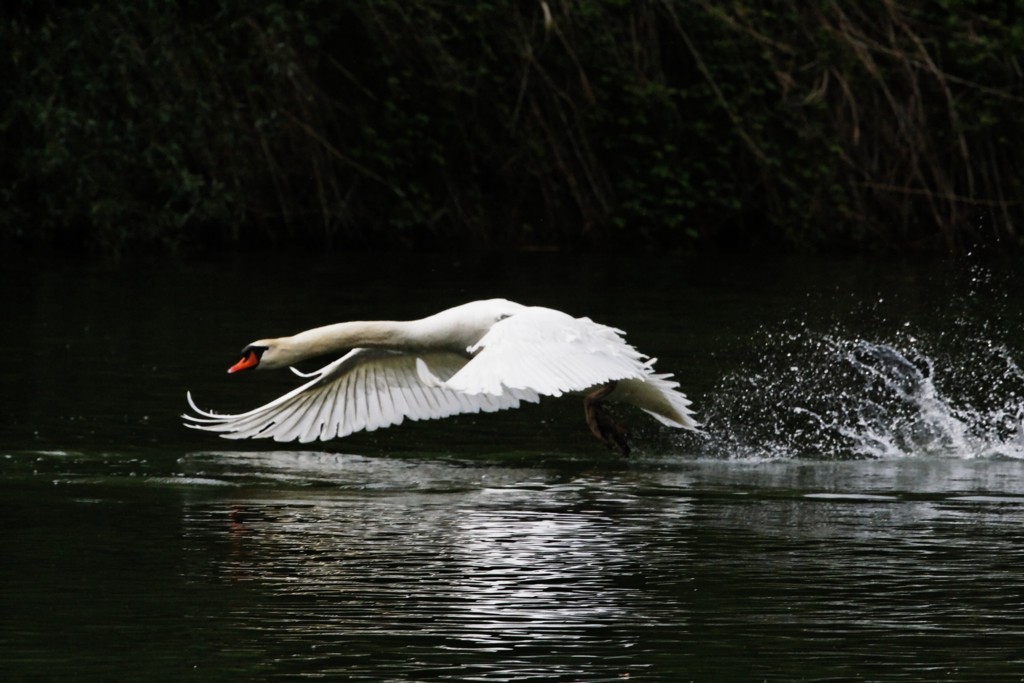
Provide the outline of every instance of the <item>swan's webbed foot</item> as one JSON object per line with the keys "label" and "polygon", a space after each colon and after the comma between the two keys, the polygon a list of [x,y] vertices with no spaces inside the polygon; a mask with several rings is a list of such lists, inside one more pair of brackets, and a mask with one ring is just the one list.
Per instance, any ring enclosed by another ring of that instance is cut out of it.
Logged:
{"label": "swan's webbed foot", "polygon": [[594,436],[612,450],[618,449],[625,457],[630,454],[628,439],[629,433],[627,429],[613,418],[605,407],[603,399],[615,389],[617,382],[610,382],[599,387],[584,397],[584,407],[587,424]]}

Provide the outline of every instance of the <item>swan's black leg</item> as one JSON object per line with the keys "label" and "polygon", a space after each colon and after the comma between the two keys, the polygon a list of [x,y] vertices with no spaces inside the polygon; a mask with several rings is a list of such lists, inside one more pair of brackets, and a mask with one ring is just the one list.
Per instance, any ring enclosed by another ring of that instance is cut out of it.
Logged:
{"label": "swan's black leg", "polygon": [[610,382],[599,387],[584,397],[584,407],[587,424],[593,434],[610,449],[618,449],[624,456],[628,456],[630,452],[628,441],[628,430],[613,418],[605,408],[603,399],[615,389],[617,382]]}

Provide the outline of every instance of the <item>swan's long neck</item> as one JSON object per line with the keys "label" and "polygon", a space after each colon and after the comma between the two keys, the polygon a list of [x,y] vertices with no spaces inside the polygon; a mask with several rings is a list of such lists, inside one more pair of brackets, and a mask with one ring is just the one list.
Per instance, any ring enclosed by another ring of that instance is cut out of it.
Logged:
{"label": "swan's long neck", "polygon": [[268,351],[264,356],[260,367],[275,368],[288,366],[314,357],[335,354],[355,348],[382,348],[409,352],[441,350],[468,355],[468,348],[477,342],[494,322],[494,315],[467,315],[466,310],[471,304],[445,311],[419,320],[407,321],[359,321],[338,323],[308,330],[292,336],[260,341],[254,344],[268,347]]}
{"label": "swan's long neck", "polygon": [[333,324],[304,331],[290,337],[285,337],[277,340],[280,350],[289,357],[288,365],[313,357],[334,354],[354,348],[392,348],[397,349],[414,348],[420,345],[414,335],[410,334],[409,323],[393,321],[354,321]]}

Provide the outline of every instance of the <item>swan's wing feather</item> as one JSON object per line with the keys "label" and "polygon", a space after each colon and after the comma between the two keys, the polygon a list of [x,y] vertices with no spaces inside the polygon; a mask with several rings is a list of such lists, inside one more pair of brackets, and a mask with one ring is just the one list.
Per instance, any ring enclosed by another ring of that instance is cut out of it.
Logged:
{"label": "swan's wing feather", "polygon": [[579,391],[615,380],[631,378],[643,379],[649,373],[643,355],[625,341],[620,330],[595,323],[587,318],[575,318],[555,310],[539,307],[529,307],[494,324],[478,343],[468,350],[477,353],[466,365],[445,382],[445,386],[470,395],[481,394],[501,396],[511,390],[534,391],[542,395],[558,396],[568,392]]}
{"label": "swan's wing feather", "polygon": [[[417,356],[386,350],[356,349],[310,375],[309,381],[267,404],[245,413],[222,415],[197,408],[190,393],[187,400],[194,414],[183,415],[187,427],[218,433],[225,438],[272,438],[277,441],[295,441],[306,442],[346,436],[357,431],[371,431],[401,423],[405,419],[419,420],[445,417],[460,413],[490,412],[517,407],[521,401],[535,402],[540,399],[535,392],[525,390],[511,391],[499,396],[464,394],[442,383],[461,370],[467,359],[454,353],[432,352]],[[441,380],[435,385],[424,384],[416,369],[416,359],[421,358],[433,375]]]}

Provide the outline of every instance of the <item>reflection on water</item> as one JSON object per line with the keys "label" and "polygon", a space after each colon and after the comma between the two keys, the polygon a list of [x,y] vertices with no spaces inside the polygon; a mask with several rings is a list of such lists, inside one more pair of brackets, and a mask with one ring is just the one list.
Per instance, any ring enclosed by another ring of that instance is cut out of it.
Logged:
{"label": "reflection on water", "polygon": [[564,462],[543,467],[472,461],[360,456],[309,451],[156,453],[125,468],[125,456],[41,451],[5,454],[0,479],[5,526],[0,571],[0,608],[11,617],[0,626],[0,644],[13,680],[72,676],[80,680],[181,680],[240,680],[294,676],[369,680],[646,680],[943,679],[969,681],[1019,674],[1024,551],[1024,463],[1018,460],[934,458],[846,461],[714,461],[664,455],[641,457],[624,464]]}
{"label": "reflection on water", "polygon": [[[686,534],[674,533],[685,524],[692,505],[682,489],[638,504],[642,498],[616,478],[563,478],[536,472],[435,465],[415,468],[423,478],[411,479],[408,464],[340,456],[333,461],[354,466],[341,477],[343,489],[250,496],[224,504],[190,506],[186,511],[186,534],[202,539],[226,534],[232,539],[219,570],[232,581],[256,583],[267,595],[265,611],[236,615],[243,623],[258,623],[291,653],[297,641],[311,654],[306,661],[279,661],[278,666],[372,679],[416,671],[424,678],[522,680],[533,675],[545,679],[635,676],[652,666],[649,639],[665,629],[684,635],[687,615],[673,604],[677,584],[689,580],[672,569],[688,557]],[[290,460],[296,477],[318,484],[321,459],[306,453],[279,453],[268,476],[279,481]],[[202,454],[203,467],[229,477],[239,474],[234,454]],[[360,648],[380,655],[363,661]],[[383,486],[363,486],[371,478]]]}
{"label": "reflection on water", "polygon": [[[229,614],[230,627],[260,649],[267,672],[344,676],[355,679],[478,680],[656,680],[688,674],[700,680],[805,679],[893,675],[913,680],[938,674],[956,680],[1019,670],[1023,579],[1017,568],[1024,559],[1024,478],[1020,463],[953,460],[811,463],[647,461],[625,471],[585,473],[400,461],[298,452],[262,454],[268,471],[240,467],[243,454],[222,452],[186,456],[182,470],[200,469],[212,480],[233,484],[215,499],[187,487],[183,532],[191,545],[211,549],[210,568],[226,585],[243,586],[260,596]],[[329,463],[338,468],[338,484],[330,487],[323,478]]]}

